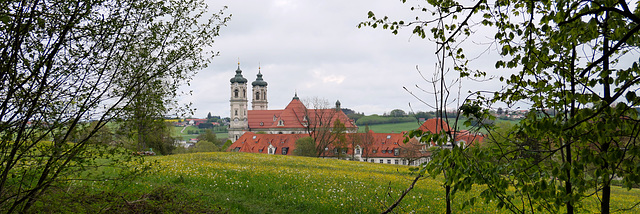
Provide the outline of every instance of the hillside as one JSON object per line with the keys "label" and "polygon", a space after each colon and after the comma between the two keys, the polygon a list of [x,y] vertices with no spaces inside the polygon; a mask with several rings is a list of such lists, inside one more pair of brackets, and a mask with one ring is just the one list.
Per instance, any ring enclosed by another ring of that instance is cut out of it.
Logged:
{"label": "hillside", "polygon": [[[88,181],[78,180],[71,182],[69,188],[53,188],[54,194],[49,194],[35,207],[34,211],[52,213],[64,212],[83,213],[100,212],[115,213],[130,212],[227,213],[378,213],[393,200],[408,186],[412,177],[408,172],[408,167],[404,166],[289,156],[238,153],[197,153],[147,158],[153,165],[150,171],[143,176],[135,179],[112,182]],[[396,210],[400,213],[444,213],[443,191],[439,182],[432,179],[425,179],[418,182],[415,189],[409,194]],[[623,205],[628,206],[640,196],[640,191],[635,189],[628,191],[613,187],[612,210],[616,210]],[[486,204],[479,200],[474,207],[468,207],[461,211],[467,213],[496,213],[494,204]],[[454,202],[454,210],[461,210],[462,199],[467,198],[466,194],[458,193]],[[595,197],[594,203],[585,203],[589,211],[595,211]],[[477,195],[482,188],[474,188],[472,193]],[[628,213],[640,211],[637,207]]]}

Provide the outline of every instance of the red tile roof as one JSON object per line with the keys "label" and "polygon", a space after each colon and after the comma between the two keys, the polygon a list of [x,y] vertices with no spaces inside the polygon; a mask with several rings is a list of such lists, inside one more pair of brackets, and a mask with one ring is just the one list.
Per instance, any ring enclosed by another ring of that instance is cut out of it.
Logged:
{"label": "red tile roof", "polygon": [[[307,115],[307,119],[317,123],[322,120],[323,123],[329,122],[333,124],[335,120],[340,120],[348,128],[358,128],[342,111],[337,111],[334,109],[307,109],[299,99],[293,99],[284,110],[248,110],[248,125],[250,129],[275,128],[291,129],[292,128],[305,128],[304,124],[309,122],[305,120],[305,115]],[[279,121],[283,121],[281,126]]]}
{"label": "red tile roof", "polygon": [[[368,133],[352,133],[345,134],[347,142],[343,144],[347,147],[349,154],[353,153],[353,148],[351,148],[351,142],[357,137],[364,139],[365,135],[369,137],[371,143],[366,145],[362,144],[360,146],[363,150],[362,157],[373,158],[398,157],[405,157],[407,150],[418,150],[423,147],[414,139],[405,144],[404,142],[404,133],[375,133],[371,131]],[[275,154],[282,154],[283,148],[288,148],[287,155],[291,155],[295,148],[295,141],[300,138],[310,136],[307,134],[256,134],[252,132],[247,132],[238,139],[238,140],[228,147],[228,151],[233,151],[253,153],[268,153],[268,148],[270,144],[276,147]],[[330,157],[335,155],[333,151],[334,147],[330,146],[324,155]],[[421,156],[428,156],[428,153],[416,151],[412,154]],[[400,149],[402,153],[396,156],[394,153],[394,149]]]}
{"label": "red tile roof", "polygon": [[[443,130],[446,132],[453,131],[446,122],[445,120],[438,118],[433,118],[425,121],[419,128],[419,129],[425,132],[428,131],[432,133],[437,133]],[[481,143],[485,137],[481,134],[472,133],[467,130],[461,130],[454,134],[456,138],[455,142],[464,141],[466,146],[468,146],[477,142]],[[432,142],[432,146],[436,144]]]}
{"label": "red tile roof", "polygon": [[425,132],[428,131],[432,133],[439,133],[442,129],[446,132],[450,131],[450,128],[446,121],[440,118],[433,118],[425,121],[419,128],[421,130]]}
{"label": "red tile roof", "polygon": [[283,148],[288,148],[286,155],[290,155],[295,148],[295,141],[300,138],[305,137],[310,135],[306,134],[256,134],[252,132],[246,132],[237,140],[230,146],[228,147],[228,151],[233,151],[253,153],[263,153],[267,154],[269,145],[273,145],[276,149],[275,150],[275,154],[282,154]]}

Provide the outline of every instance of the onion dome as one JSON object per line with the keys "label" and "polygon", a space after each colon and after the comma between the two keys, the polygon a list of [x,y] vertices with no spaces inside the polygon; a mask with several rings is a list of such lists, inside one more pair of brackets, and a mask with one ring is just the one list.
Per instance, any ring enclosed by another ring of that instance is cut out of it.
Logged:
{"label": "onion dome", "polygon": [[257,73],[257,78],[256,80],[252,82],[252,86],[261,86],[265,87],[267,86],[267,82],[263,80],[262,76],[263,76],[260,72],[260,70],[258,74]]}
{"label": "onion dome", "polygon": [[239,67],[239,64],[238,66],[238,70],[237,68],[235,77],[231,78],[230,81],[232,83],[247,83],[247,79],[243,77],[241,73],[242,73],[242,72]]}

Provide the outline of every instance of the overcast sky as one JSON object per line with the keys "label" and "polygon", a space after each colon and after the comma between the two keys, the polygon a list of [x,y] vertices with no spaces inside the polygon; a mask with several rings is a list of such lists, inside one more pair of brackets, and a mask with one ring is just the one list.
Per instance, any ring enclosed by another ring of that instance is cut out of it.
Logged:
{"label": "overcast sky", "polygon": [[[234,77],[238,59],[243,75],[250,83],[255,80],[260,62],[263,79],[268,82],[268,95],[269,109],[283,109],[297,92],[301,99],[316,97],[325,99],[332,103],[339,99],[343,107],[367,114],[380,114],[396,109],[410,111],[409,102],[415,111],[433,111],[404,90],[403,86],[412,89],[417,85],[427,88],[433,87],[422,79],[416,70],[418,65],[426,76],[432,75],[436,59],[434,54],[435,46],[432,42],[411,35],[409,28],[396,35],[387,30],[366,28],[357,29],[358,22],[367,20],[367,11],[372,11],[381,16],[385,14],[395,18],[411,19],[416,17],[409,9],[412,5],[390,0],[371,1],[367,0],[352,1],[330,0],[317,1],[305,0],[252,0],[216,1],[208,0],[210,9],[217,10],[224,5],[229,7],[227,11],[232,17],[217,39],[214,49],[220,52],[220,56],[213,59],[208,68],[198,72],[190,86],[183,89],[193,91],[193,96],[183,96],[181,101],[185,103],[191,102],[196,109],[194,117],[204,117],[209,113],[225,117],[229,115],[230,78]],[[462,85],[463,91],[494,89],[499,88],[500,82],[489,82],[479,83],[465,80]],[[496,58],[492,61],[479,59],[473,62],[478,69],[491,70]],[[488,47],[471,47],[469,53],[478,55]],[[415,90],[426,102],[433,102],[432,96]],[[487,41],[470,41],[478,44]]]}

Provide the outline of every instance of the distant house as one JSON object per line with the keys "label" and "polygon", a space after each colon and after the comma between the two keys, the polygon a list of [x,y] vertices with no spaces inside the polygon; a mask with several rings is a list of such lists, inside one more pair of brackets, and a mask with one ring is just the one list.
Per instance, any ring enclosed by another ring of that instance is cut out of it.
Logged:
{"label": "distant house", "polygon": [[[433,118],[425,121],[418,129],[424,131],[422,132],[438,133],[442,131],[449,133],[453,131],[450,127],[445,120],[438,118]],[[456,139],[453,141],[457,144],[462,143],[466,146],[469,146],[477,142],[482,142],[484,138],[483,134],[477,133],[473,133],[467,130],[460,130],[455,133],[451,133]],[[443,146],[446,148],[451,148],[452,146],[451,141],[447,139],[447,143]],[[426,145],[425,149],[431,146],[436,146],[435,142],[431,142],[431,145]]]}
{"label": "distant house", "polygon": [[[350,159],[375,163],[395,164],[404,165],[418,165],[430,160],[431,153],[429,148],[436,145],[433,143],[421,143],[415,138],[411,139],[406,143],[404,143],[405,138],[404,133],[376,133],[370,131],[367,133],[345,133],[345,142],[336,143],[328,147],[321,157],[334,158]],[[253,132],[246,132],[228,148],[228,151],[239,152],[271,154],[284,155],[291,155],[295,149],[295,140],[309,136],[309,134],[257,134]],[[443,120],[437,119],[429,119],[418,128],[422,130],[436,133],[440,130],[451,131],[450,127]],[[482,134],[475,134],[464,130],[456,133],[456,143],[463,143],[468,146],[478,142],[482,142],[483,138]],[[341,147],[332,146],[337,144],[345,146]],[[445,148],[451,146],[450,142]]]}
{"label": "distant house", "polygon": [[202,123],[206,123],[207,121],[207,119],[186,119],[184,120],[188,123],[186,124],[192,126],[197,126],[201,124]]}
{"label": "distant house", "polygon": [[[368,133],[348,133],[344,135],[347,141],[342,143],[347,147],[337,148],[333,146],[329,146],[322,155],[322,157],[329,158],[339,158],[378,163],[409,165],[417,165],[427,161],[430,155],[428,151],[419,151],[420,146],[415,140],[406,144],[403,142],[404,138],[404,133],[375,133],[371,131]],[[284,155],[291,155],[295,149],[295,140],[310,136],[307,134],[258,134],[251,132],[247,132],[228,148],[227,151]],[[352,141],[357,141],[355,148],[352,148]]]}

